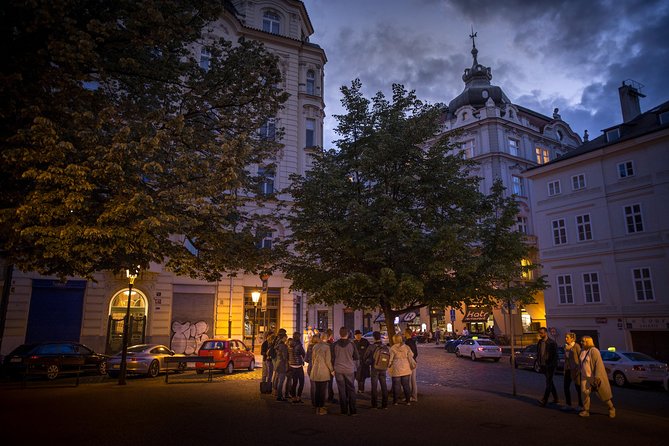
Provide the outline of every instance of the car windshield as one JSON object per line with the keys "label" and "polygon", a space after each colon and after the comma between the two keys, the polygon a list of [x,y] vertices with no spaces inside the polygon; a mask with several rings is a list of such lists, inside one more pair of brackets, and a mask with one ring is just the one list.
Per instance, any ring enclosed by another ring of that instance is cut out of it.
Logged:
{"label": "car windshield", "polygon": [[624,357],[630,360],[635,362],[639,362],[656,361],[655,359],[645,354],[637,352],[629,352],[625,353],[621,353]]}
{"label": "car windshield", "polygon": [[212,341],[207,341],[203,343],[200,349],[205,350],[218,350],[227,349],[228,347],[228,342],[226,341],[218,341],[210,340]]}

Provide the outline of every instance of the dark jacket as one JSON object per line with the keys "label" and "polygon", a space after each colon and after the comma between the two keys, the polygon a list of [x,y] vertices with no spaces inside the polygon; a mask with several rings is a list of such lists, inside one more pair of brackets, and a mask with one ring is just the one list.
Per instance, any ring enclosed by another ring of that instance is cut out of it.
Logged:
{"label": "dark jacket", "polygon": [[416,342],[414,338],[410,338],[405,340],[405,344],[412,350],[414,360],[416,360],[418,355],[418,351]]}
{"label": "dark jacket", "polygon": [[[557,368],[558,361],[557,344],[554,340],[547,336],[546,341],[540,340],[537,344],[537,361],[539,365],[544,367],[553,369]],[[545,348],[545,357],[542,357],[542,344],[544,341],[546,343]]]}
{"label": "dark jacket", "polygon": [[300,367],[304,365],[305,352],[303,346],[299,340],[290,339],[288,346],[288,365],[291,367]]}
{"label": "dark jacket", "polygon": [[288,348],[284,342],[279,342],[276,346],[276,364],[275,369],[276,373],[283,374],[287,373],[288,361]]}
{"label": "dark jacket", "polygon": [[[358,341],[359,340],[353,340],[353,342],[357,350],[359,358],[362,359],[365,357],[366,353],[370,346],[370,344],[368,340],[364,338],[362,338]],[[366,364],[363,359],[362,365]]]}

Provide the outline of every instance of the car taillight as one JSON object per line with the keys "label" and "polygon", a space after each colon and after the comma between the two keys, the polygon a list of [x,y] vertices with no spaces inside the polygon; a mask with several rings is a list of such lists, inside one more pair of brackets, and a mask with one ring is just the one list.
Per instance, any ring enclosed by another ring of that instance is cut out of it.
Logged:
{"label": "car taillight", "polygon": [[477,351],[484,351],[484,348],[482,347],[477,347]]}
{"label": "car taillight", "polygon": [[631,368],[635,371],[645,371],[645,367],[641,365],[635,365]]}
{"label": "car taillight", "polygon": [[34,355],[32,356],[31,356],[27,359],[34,360],[39,359],[39,356]]}
{"label": "car taillight", "polygon": [[498,351],[502,352],[500,351],[502,351],[501,347],[498,347]]}

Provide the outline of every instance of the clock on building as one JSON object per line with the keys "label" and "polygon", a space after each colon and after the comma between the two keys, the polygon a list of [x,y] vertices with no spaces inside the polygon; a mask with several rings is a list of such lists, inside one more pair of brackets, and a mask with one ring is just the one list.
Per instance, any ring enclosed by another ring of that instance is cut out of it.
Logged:
{"label": "clock on building", "polygon": [[483,98],[486,99],[488,98],[489,94],[487,90],[483,90],[482,93],[481,92]]}

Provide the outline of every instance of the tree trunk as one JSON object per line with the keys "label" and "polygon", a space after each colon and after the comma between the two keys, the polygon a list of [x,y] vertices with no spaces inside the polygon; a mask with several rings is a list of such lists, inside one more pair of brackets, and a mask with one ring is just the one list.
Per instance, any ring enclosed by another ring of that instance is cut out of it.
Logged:
{"label": "tree trunk", "polygon": [[388,332],[389,343],[392,347],[393,343],[393,335],[395,334],[394,319],[400,312],[393,311],[391,307],[386,305],[382,305],[381,308],[383,312],[386,324],[387,334]]}

